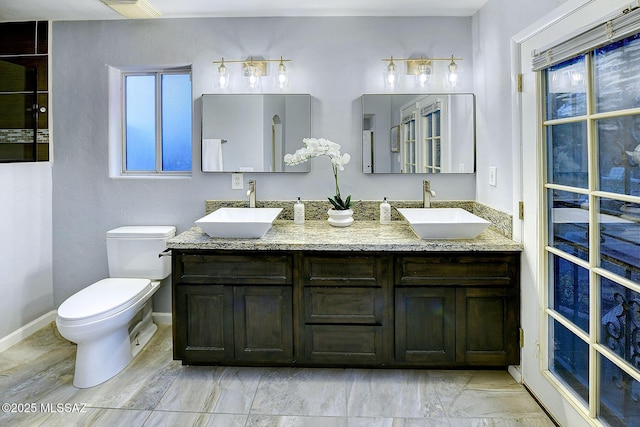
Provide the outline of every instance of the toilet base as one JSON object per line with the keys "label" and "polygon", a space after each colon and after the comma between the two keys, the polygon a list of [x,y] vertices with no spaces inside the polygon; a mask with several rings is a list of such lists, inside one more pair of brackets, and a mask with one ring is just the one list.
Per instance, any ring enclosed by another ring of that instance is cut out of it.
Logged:
{"label": "toilet base", "polygon": [[157,325],[152,322],[152,308],[150,299],[130,323],[129,327],[125,326],[99,339],[78,343],[73,384],[76,388],[89,388],[100,384],[115,376],[130,364],[133,359],[145,346],[151,339],[157,330]]}

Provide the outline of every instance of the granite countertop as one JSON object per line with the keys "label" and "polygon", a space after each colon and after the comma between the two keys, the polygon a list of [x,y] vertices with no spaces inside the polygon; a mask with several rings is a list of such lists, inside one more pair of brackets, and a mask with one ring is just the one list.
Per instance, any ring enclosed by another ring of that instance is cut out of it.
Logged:
{"label": "granite countertop", "polygon": [[243,239],[213,238],[204,233],[201,228],[196,226],[180,234],[168,242],[167,247],[171,249],[238,250],[284,250],[345,251],[392,251],[401,252],[424,251],[522,251],[522,245],[489,228],[474,239],[462,240],[421,240],[414,233],[405,220],[395,221],[388,225],[382,225],[377,221],[356,220],[351,226],[344,228],[333,227],[325,220],[307,220],[304,225],[298,225],[289,220],[277,220],[269,231],[260,239]]}

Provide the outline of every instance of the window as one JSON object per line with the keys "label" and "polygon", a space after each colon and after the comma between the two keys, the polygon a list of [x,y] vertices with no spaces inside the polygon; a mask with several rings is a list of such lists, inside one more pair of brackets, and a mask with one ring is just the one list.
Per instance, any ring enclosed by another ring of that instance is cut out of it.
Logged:
{"label": "window", "polygon": [[441,144],[442,140],[441,129],[441,102],[437,101],[430,104],[425,107],[421,108],[421,115],[423,123],[421,127],[423,136],[422,147],[423,156],[424,172],[429,173],[437,173],[441,172]]}
{"label": "window", "polygon": [[542,73],[543,92],[542,133],[546,146],[544,186],[547,216],[545,257],[547,261],[548,295],[546,310],[549,348],[547,364],[550,372],[592,414],[607,425],[640,425],[640,34],[626,35],[624,39],[595,47],[544,69]]}
{"label": "window", "polygon": [[177,70],[150,72],[123,72],[124,104],[123,145],[122,173],[126,175],[183,174],[190,173],[192,168],[192,108],[191,77],[190,70]]}

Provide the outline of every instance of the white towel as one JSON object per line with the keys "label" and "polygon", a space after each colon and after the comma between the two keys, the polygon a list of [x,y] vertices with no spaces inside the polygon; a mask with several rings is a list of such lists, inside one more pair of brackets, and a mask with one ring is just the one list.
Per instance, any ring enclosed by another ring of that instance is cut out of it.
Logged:
{"label": "white towel", "polygon": [[223,140],[218,138],[219,139],[202,139],[202,171],[204,172],[223,171],[223,165],[222,146]]}

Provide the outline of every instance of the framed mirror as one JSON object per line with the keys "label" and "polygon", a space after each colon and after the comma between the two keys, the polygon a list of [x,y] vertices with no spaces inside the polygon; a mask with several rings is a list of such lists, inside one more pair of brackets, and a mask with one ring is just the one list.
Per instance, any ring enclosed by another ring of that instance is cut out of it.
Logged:
{"label": "framed mirror", "polygon": [[309,162],[294,166],[285,165],[283,159],[286,152],[293,152],[302,146],[302,139],[310,136],[311,128],[310,95],[306,94],[204,94],[202,98],[202,172],[309,172],[310,166]]}
{"label": "framed mirror", "polygon": [[475,173],[475,95],[470,93],[455,94],[366,94],[362,96],[362,139],[363,173]]}

